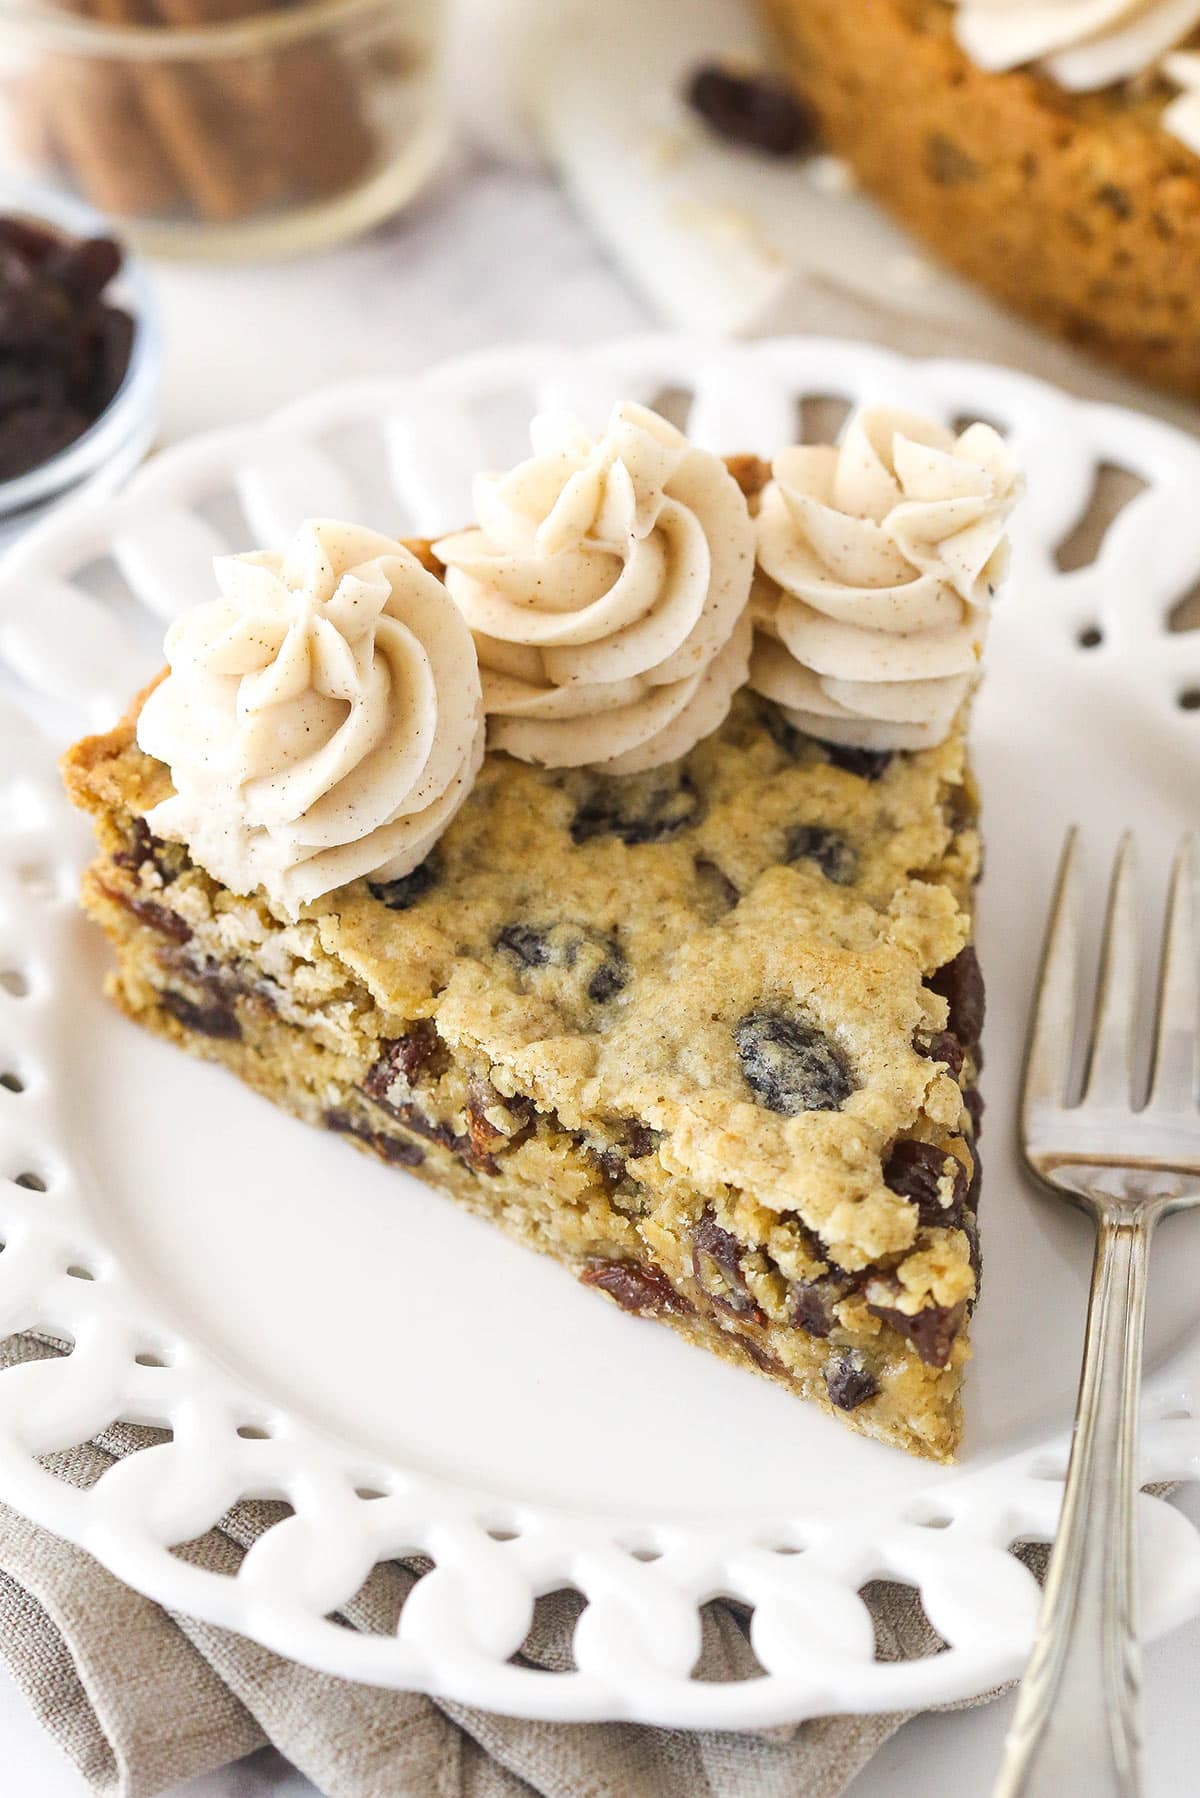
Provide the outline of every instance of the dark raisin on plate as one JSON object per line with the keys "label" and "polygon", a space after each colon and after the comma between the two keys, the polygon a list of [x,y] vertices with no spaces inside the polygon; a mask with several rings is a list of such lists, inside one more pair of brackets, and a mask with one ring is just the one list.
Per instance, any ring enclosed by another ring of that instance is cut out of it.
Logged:
{"label": "dark raisin on plate", "polygon": [[791,1117],[804,1111],[840,1109],[858,1086],[843,1052],[825,1033],[796,1013],[763,1007],[740,1019],[733,1036],[744,1076],[758,1100],[772,1110]]}
{"label": "dark raisin on plate", "polygon": [[0,480],[12,479],[52,459],[83,435],[105,410],[124,380],[133,347],[134,325],[128,314],[104,299],[104,293],[121,268],[122,250],[111,238],[73,239],[35,220],[17,216],[0,216]]}
{"label": "dark raisin on plate", "polygon": [[694,71],[685,94],[689,105],[717,136],[780,159],[810,154],[819,146],[819,132],[814,113],[781,80],[765,71],[750,71],[714,62]]}

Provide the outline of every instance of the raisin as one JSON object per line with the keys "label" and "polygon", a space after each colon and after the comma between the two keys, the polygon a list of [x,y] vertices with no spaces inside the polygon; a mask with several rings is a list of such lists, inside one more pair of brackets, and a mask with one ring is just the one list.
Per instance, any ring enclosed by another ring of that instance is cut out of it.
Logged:
{"label": "raisin", "polygon": [[570,924],[533,924],[517,922],[504,926],[495,938],[495,946],[524,970],[546,967],[574,968],[585,950],[591,948],[593,961],[598,950],[601,959],[588,978],[585,990],[589,999],[598,1004],[606,1003],[626,986],[629,976],[628,963],[613,936],[587,927]]}
{"label": "raisin", "polygon": [[974,1050],[979,1043],[985,1019],[985,988],[977,954],[973,945],[967,945],[954,959],[936,971],[927,983],[932,990],[947,1000],[949,1009],[949,1027],[965,1047]]}
{"label": "raisin", "polygon": [[439,869],[435,857],[430,856],[405,875],[387,882],[368,882],[369,894],[389,909],[396,911],[408,911],[435,886],[439,878]]}
{"label": "raisin", "polygon": [[156,960],[168,973],[181,978],[189,985],[200,988],[214,1005],[230,1008],[238,997],[254,998],[255,1002],[275,1011],[278,988],[266,978],[241,974],[236,966],[224,963],[211,956],[205,956],[198,960],[176,948],[163,948],[156,953]]}
{"label": "raisin", "polygon": [[694,869],[705,895],[718,913],[726,912],[734,908],[739,902],[741,895],[737,886],[713,860],[703,856],[695,856]]}
{"label": "raisin", "polygon": [[41,263],[42,271],[55,281],[79,306],[86,307],[95,302],[120,270],[122,259],[120,247],[112,238],[99,237],[60,243]]}
{"label": "raisin", "polygon": [[718,63],[704,65],[693,74],[685,94],[689,105],[718,137],[781,159],[812,153],[820,142],[815,114],[781,80],[767,73],[748,74]]}
{"label": "raisin", "polygon": [[762,1009],[747,1015],[736,1026],[734,1037],[744,1077],[759,1101],[772,1110],[788,1116],[811,1110],[839,1110],[857,1087],[843,1052],[821,1030],[799,1017],[774,1009]]}
{"label": "raisin", "polygon": [[741,1265],[741,1257],[745,1246],[718,1223],[710,1210],[705,1212],[693,1231],[692,1265],[695,1279],[712,1303],[733,1316],[752,1319],[759,1324],[765,1324],[766,1318],[748,1291]]}
{"label": "raisin", "polygon": [[962,1045],[952,1031],[947,1030],[935,1033],[924,1042],[916,1041],[914,1047],[917,1053],[933,1061],[944,1063],[952,1077],[957,1078],[963,1066],[964,1052]]}
{"label": "raisin", "polygon": [[597,1003],[605,1003],[624,987],[628,978],[628,971],[623,957],[618,950],[616,955],[611,956],[604,961],[589,981],[587,989],[589,998]]}
{"label": "raisin", "polygon": [[131,819],[127,840],[127,847],[115,852],[111,857],[113,864],[136,873],[147,864],[153,865],[165,885],[171,884],[181,871],[181,866],[173,865],[174,859],[165,843],[153,836],[143,816],[135,815]]}
{"label": "raisin", "polygon": [[861,1351],[851,1350],[827,1363],[823,1371],[828,1395],[832,1404],[839,1409],[847,1411],[852,1410],[876,1395],[879,1389],[877,1379],[867,1370]]}
{"label": "raisin", "polygon": [[644,1158],[654,1152],[660,1139],[660,1135],[637,1119],[624,1121],[620,1141],[604,1143],[601,1147],[589,1142],[582,1135],[576,1138],[598,1163],[607,1182],[614,1187],[626,1178],[627,1160]]}
{"label": "raisin", "polygon": [[379,1055],[369,1071],[363,1088],[371,1099],[386,1101],[393,1086],[401,1080],[407,1088],[412,1086],[422,1071],[430,1065],[438,1055],[442,1045],[434,1027],[429,1020],[418,1020],[410,1031],[397,1038],[381,1040]]}
{"label": "raisin", "polygon": [[784,1364],[764,1346],[750,1337],[737,1335],[730,1332],[721,1337],[723,1341],[733,1341],[759,1371],[776,1377],[788,1375]]}
{"label": "raisin", "polygon": [[935,132],[927,139],[925,149],[925,168],[928,176],[936,185],[950,187],[968,184],[978,180],[981,171],[978,163],[966,150],[940,132]]}
{"label": "raisin", "polygon": [[982,1095],[977,1086],[972,1085],[965,1089],[963,1095],[964,1103],[971,1119],[974,1137],[978,1138],[981,1134],[985,1107],[985,1103]]}
{"label": "raisin", "polygon": [[826,1274],[814,1280],[794,1281],[790,1289],[792,1325],[813,1336],[824,1338],[829,1336],[836,1322],[834,1307],[854,1289],[855,1280]]}
{"label": "raisin", "polygon": [[[913,1139],[903,1139],[895,1144],[883,1170],[885,1184],[894,1192],[917,1205],[919,1220],[923,1225],[953,1227],[959,1226],[968,1183],[967,1172],[958,1158],[931,1144]],[[942,1205],[938,1188],[948,1168],[952,1174],[953,1188],[950,1206]]]}
{"label": "raisin", "polygon": [[887,750],[878,751],[850,745],[835,744],[822,740],[821,746],[831,764],[846,772],[872,782],[881,778],[892,762],[894,752]]}
{"label": "raisin", "polygon": [[242,1033],[236,1013],[231,1005],[200,1005],[182,994],[164,988],[158,994],[160,1005],[186,1029],[215,1039],[238,1040]]}
{"label": "raisin", "polygon": [[673,775],[669,768],[653,770],[646,775],[592,777],[577,808],[571,827],[572,840],[578,845],[604,835],[614,835],[629,847],[664,841],[697,824],[703,815],[702,801],[686,771]]}
{"label": "raisin", "polygon": [[323,1119],[324,1127],[333,1132],[351,1135],[369,1146],[382,1158],[392,1164],[416,1166],[424,1162],[424,1153],[420,1146],[386,1134],[373,1131],[365,1124],[344,1111],[330,1110],[325,1113]]}
{"label": "raisin", "polygon": [[107,887],[103,887],[107,896],[134,916],[148,928],[178,944],[186,943],[193,935],[191,928],[180,915],[153,900],[135,895],[117,892]]}
{"label": "raisin", "polygon": [[812,825],[797,825],[788,831],[785,843],[785,859],[789,863],[805,860],[812,860],[831,883],[851,886],[858,877],[858,853],[844,833],[827,827]]}
{"label": "raisin", "polygon": [[676,1291],[663,1271],[655,1263],[627,1260],[590,1260],[579,1277],[583,1284],[600,1287],[624,1309],[632,1313],[656,1315],[666,1314],[687,1315],[693,1308],[685,1297]]}
{"label": "raisin", "polygon": [[495,945],[524,967],[534,967],[552,964],[552,954],[548,928],[522,924],[509,924],[501,929],[495,940]]}
{"label": "raisin", "polygon": [[132,351],[134,327],[127,314],[102,302],[101,294],[121,266],[121,250],[110,238],[73,239],[10,216],[0,221],[0,343],[3,360],[0,383],[5,400],[0,411],[0,475],[9,478],[48,461],[89,430],[124,380]]}
{"label": "raisin", "polygon": [[806,750],[812,747],[813,740],[788,722],[776,704],[765,699],[759,699],[759,716],[764,727],[772,739],[790,760],[799,761]]}
{"label": "raisin", "polygon": [[[510,1148],[518,1146],[527,1140],[535,1128],[533,1102],[523,1094],[506,1099],[485,1077],[473,1076],[469,1083],[468,1103],[466,1108],[468,1136],[471,1149],[480,1163],[492,1161],[491,1150],[498,1142]],[[516,1129],[510,1133],[494,1125],[486,1114],[488,1110],[501,1106],[518,1120]],[[496,1171],[494,1165],[484,1171]]]}
{"label": "raisin", "polygon": [[911,1315],[894,1308],[871,1303],[868,1307],[871,1313],[911,1342],[921,1360],[926,1364],[938,1368],[944,1368],[950,1360],[954,1342],[965,1315],[966,1306],[960,1303],[952,1307],[933,1305],[924,1308]]}

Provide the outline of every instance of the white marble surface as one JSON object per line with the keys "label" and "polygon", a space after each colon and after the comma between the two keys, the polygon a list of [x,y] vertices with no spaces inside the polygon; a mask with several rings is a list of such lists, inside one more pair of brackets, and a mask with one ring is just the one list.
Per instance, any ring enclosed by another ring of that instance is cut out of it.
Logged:
{"label": "white marble surface", "polygon": [[[588,340],[654,325],[548,183],[535,173],[462,165],[406,219],[362,244],[314,261],[251,269],[172,267],[159,272],[168,342],[162,435],[168,440],[258,414],[329,380],[369,373],[401,373],[455,352],[520,339]],[[1008,1699],[980,1709],[917,1719],[900,1731],[852,1786],[852,1798],[925,1798],[940,1791],[983,1795],[990,1789],[1011,1707]],[[1199,1621],[1147,1653],[1148,1798],[1181,1798],[1198,1790],[1194,1762],[1196,1676],[1200,1665]],[[16,1689],[0,1673],[0,1790],[14,1798],[79,1798],[86,1788],[74,1770],[41,1732]],[[170,1798],[312,1798],[315,1788],[269,1750],[176,1790]],[[1200,1491],[1192,1487],[1184,1503],[1200,1523]],[[807,323],[802,303],[785,322],[792,329]]]}

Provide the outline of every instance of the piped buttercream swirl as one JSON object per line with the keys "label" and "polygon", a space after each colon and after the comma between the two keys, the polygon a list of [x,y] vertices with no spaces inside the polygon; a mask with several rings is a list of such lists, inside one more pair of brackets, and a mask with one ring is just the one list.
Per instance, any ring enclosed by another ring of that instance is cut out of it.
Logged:
{"label": "piped buttercream swirl", "polygon": [[165,643],[170,672],[145,702],[138,724],[138,745],[168,766],[176,792],[147,815],[154,832],[186,843],[195,860],[238,894],[261,888],[284,914],[362,875],[397,878],[422,861],[470,791],[483,756],[484,728],[477,662],[469,632],[440,582],[395,540],[351,525],[313,520],[302,527],[285,555],[259,553],[218,558],[215,569],[219,597],[189,610],[171,627]]}
{"label": "piped buttercream swirl", "polygon": [[[1071,91],[1091,91],[1127,80],[1151,68],[1186,39],[1200,21],[1200,0],[957,0],[956,37],[971,60],[983,70],[997,72],[1037,63],[1062,87]],[[1170,116],[1164,116],[1164,126],[1174,129]]]}
{"label": "piped buttercream swirl", "polygon": [[745,498],[720,459],[695,447],[667,421],[640,405],[618,404],[603,436],[594,441],[574,420],[543,415],[531,427],[533,456],[503,476],[481,476],[474,485],[477,527],[442,538],[433,548],[446,565],[446,584],[476,638],[491,746],[547,766],[598,764],[615,773],[640,771],[673,760],[719,726],[747,672],[752,631],[746,607],[754,565],[754,532]]}
{"label": "piped buttercream swirl", "polygon": [[1007,566],[1006,520],[1021,491],[1018,473],[1003,441],[990,426],[975,423],[960,435],[903,412],[862,410],[849,420],[840,447],[792,447],[776,456],[757,518],[759,569],[752,604],[757,631],[750,678],[754,688],[780,704],[796,727],[831,741],[880,749],[917,749],[941,742],[976,677],[991,597]]}
{"label": "piped buttercream swirl", "polygon": [[1164,75],[1181,91],[1168,105],[1163,115],[1163,125],[1200,157],[1200,52],[1179,52],[1166,58],[1162,66]]}

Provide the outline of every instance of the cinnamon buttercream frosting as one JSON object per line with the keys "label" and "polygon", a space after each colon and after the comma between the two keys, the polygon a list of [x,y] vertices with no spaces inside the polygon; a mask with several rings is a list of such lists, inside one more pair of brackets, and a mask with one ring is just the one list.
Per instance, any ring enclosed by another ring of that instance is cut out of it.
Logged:
{"label": "cinnamon buttercream frosting", "polygon": [[1171,101],[1163,115],[1163,125],[1198,155],[1200,155],[1200,52],[1179,52],[1166,58],[1162,66],[1163,74],[1182,91]]}
{"label": "cinnamon buttercream frosting", "polygon": [[752,632],[746,608],[754,564],[754,532],[745,498],[719,458],[693,446],[668,422],[641,405],[618,404],[603,435],[595,441],[573,419],[543,415],[531,425],[532,456],[505,475],[480,477],[474,485],[477,527],[443,538],[433,547],[446,566],[446,585],[476,638],[491,745],[526,760],[550,766],[600,765],[616,774],[643,770],[677,758],[721,724],[736,689],[746,681]]}
{"label": "cinnamon buttercream frosting", "polygon": [[[1200,24],[1200,0],[957,0],[956,33],[963,48],[978,68],[1000,72],[1036,62],[1061,86],[1072,91],[1096,90],[1130,78],[1155,66]],[[1170,117],[1163,117],[1168,130],[1175,127]]]}
{"label": "cinnamon buttercream frosting", "polygon": [[794,726],[826,740],[876,749],[919,749],[942,741],[976,678],[990,602],[1007,566],[1006,520],[1020,493],[1019,475],[1001,437],[989,426],[975,423],[960,435],[903,412],[864,409],[851,417],[839,447],[793,447],[776,456],[757,518],[759,574],[751,606],[757,627],[750,685],[781,705]]}
{"label": "cinnamon buttercream frosting", "polygon": [[305,523],[285,555],[255,553],[216,560],[217,598],[192,609],[171,626],[165,643],[170,672],[145,702],[138,724],[138,745],[168,766],[176,793],[147,814],[152,831],[186,843],[195,860],[231,890],[242,894],[261,888],[280,911],[294,918],[302,905],[363,875],[397,879],[422,861],[470,791],[485,748],[478,666],[470,634],[440,582],[397,542],[356,526],[322,520]]}

